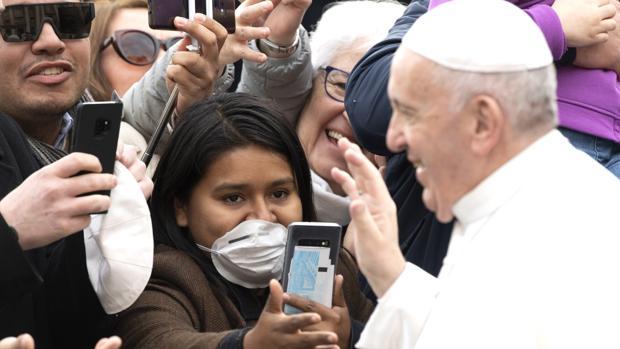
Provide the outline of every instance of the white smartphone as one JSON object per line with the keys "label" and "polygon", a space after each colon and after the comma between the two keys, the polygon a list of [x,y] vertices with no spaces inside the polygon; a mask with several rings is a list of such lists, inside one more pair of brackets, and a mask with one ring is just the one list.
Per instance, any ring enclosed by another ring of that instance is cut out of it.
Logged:
{"label": "white smartphone", "polygon": [[[296,222],[288,225],[288,232],[283,279],[283,287],[286,292],[304,297],[331,308],[332,306],[333,286],[340,245],[342,227],[334,223],[312,222]],[[291,306],[285,305],[284,312],[288,314],[292,314],[302,312]]]}

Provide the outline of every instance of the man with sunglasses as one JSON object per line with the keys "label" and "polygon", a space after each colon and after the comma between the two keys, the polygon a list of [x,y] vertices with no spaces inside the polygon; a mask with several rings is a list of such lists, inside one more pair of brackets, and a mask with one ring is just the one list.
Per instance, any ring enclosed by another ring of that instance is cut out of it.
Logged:
{"label": "man with sunglasses", "polygon": [[[0,16],[0,111],[0,279],[0,338],[27,332],[34,336],[38,348],[92,348],[97,339],[105,335],[107,326],[112,319],[106,316],[89,281],[85,263],[84,237],[77,233],[89,225],[91,212],[103,212],[110,204],[109,197],[95,195],[79,196],[83,193],[110,189],[116,185],[116,177],[100,173],[100,165],[95,157],[84,154],[72,154],[65,157],[65,145],[69,143],[74,108],[79,101],[87,99],[85,88],[89,72],[89,43],[90,23],[94,16],[94,4],[83,2],[54,2],[50,0],[2,0]],[[189,95],[195,99],[204,87],[191,81],[197,70],[206,71],[207,57],[193,54],[178,57],[174,68],[180,88],[180,103]],[[202,23],[186,20],[182,29],[197,39],[205,47],[222,42],[227,32],[221,25],[217,36]],[[152,189],[152,182],[144,176],[144,164],[136,160],[135,153],[125,152],[119,157],[141,185],[143,192],[147,197]],[[93,172],[87,175],[73,176],[83,171]]]}

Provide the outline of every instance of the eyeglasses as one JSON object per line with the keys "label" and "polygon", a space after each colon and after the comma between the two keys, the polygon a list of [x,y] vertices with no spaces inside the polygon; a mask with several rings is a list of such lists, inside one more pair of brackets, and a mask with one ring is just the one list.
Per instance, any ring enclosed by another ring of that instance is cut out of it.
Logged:
{"label": "eyeglasses", "polygon": [[319,69],[325,71],[324,85],[324,89],[327,95],[334,100],[340,102],[344,102],[346,86],[350,73],[340,69],[330,66],[324,67]]}
{"label": "eyeglasses", "polygon": [[120,57],[127,62],[134,65],[143,66],[152,64],[158,57],[160,48],[167,50],[182,38],[181,36],[173,37],[164,40],[160,40],[143,31],[135,29],[129,29],[127,30],[117,30],[109,37],[104,40],[100,48],[100,52],[112,44],[115,50]]}
{"label": "eyeglasses", "polygon": [[0,13],[0,33],[4,41],[9,42],[18,42],[35,41],[38,39],[44,23],[50,23],[58,37],[63,40],[70,39],[81,39],[89,36],[91,28],[91,23],[95,15],[94,3],[84,2],[63,2],[61,3],[25,4],[12,5],[8,6]]}

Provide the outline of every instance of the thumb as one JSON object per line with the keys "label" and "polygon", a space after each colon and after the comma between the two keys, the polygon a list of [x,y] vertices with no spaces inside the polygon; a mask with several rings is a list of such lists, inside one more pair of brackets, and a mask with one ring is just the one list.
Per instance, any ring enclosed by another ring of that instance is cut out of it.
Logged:
{"label": "thumb", "polygon": [[266,303],[264,310],[267,312],[277,314],[282,312],[283,302],[283,290],[281,286],[278,281],[272,279],[269,284],[270,294]]}
{"label": "thumb", "polygon": [[342,275],[339,274],[335,276],[334,283],[334,290],[332,303],[334,307],[335,306],[346,308],[347,307],[344,295],[343,289],[343,284],[344,280]]}

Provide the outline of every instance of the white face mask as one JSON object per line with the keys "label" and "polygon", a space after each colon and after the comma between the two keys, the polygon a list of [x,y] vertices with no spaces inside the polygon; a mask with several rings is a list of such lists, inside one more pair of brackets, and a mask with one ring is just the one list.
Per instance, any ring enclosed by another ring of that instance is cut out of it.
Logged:
{"label": "white face mask", "polygon": [[241,223],[221,237],[215,240],[211,249],[196,243],[197,247],[203,251],[210,252],[215,267],[220,274],[230,282],[249,288],[266,288],[271,279],[278,280],[282,277],[284,256],[287,232],[287,228],[280,224],[259,220],[248,220]]}

